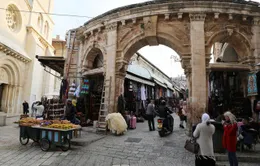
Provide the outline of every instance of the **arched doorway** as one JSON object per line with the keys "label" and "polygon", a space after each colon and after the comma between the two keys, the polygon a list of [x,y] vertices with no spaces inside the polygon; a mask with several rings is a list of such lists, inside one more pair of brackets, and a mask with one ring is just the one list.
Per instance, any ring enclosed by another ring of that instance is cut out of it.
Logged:
{"label": "arched doorway", "polygon": [[247,97],[247,78],[250,71],[250,58],[252,54],[250,47],[250,44],[247,39],[240,33],[232,30],[232,33],[228,33],[228,31],[223,31],[216,34],[211,40],[210,44],[212,47],[212,57],[211,62],[209,66],[210,71],[209,72],[208,97],[209,95],[209,113],[215,118],[223,113],[228,110],[234,113],[238,117],[242,117],[247,116],[252,117],[250,100]]}
{"label": "arched doorway", "polygon": [[82,62],[82,70],[83,68],[82,74],[83,78],[82,83],[88,87],[88,89],[86,93],[82,94],[80,100],[79,98],[78,103],[81,103],[82,107],[82,112],[86,115],[87,119],[94,121],[98,119],[99,111],[101,102],[104,79],[103,71],[104,73],[104,57],[102,52],[100,48],[99,49],[98,46],[85,51],[85,55]]}
{"label": "arched doorway", "polygon": [[10,58],[6,58],[0,62],[0,95],[1,103],[0,101],[1,106],[1,110],[9,115],[15,114],[19,114],[22,110],[20,109],[21,107],[21,103],[20,98],[21,93],[20,74],[18,65]]}

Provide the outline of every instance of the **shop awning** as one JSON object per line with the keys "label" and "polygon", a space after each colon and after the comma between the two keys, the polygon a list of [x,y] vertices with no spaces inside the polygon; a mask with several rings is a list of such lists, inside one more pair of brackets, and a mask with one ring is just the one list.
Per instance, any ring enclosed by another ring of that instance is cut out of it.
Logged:
{"label": "shop awning", "polygon": [[134,81],[148,85],[153,86],[155,86],[155,84],[151,81],[140,78],[136,76],[132,75],[128,73],[127,73],[125,78],[129,78],[127,79]]}
{"label": "shop awning", "polygon": [[137,65],[129,65],[127,71],[128,72],[141,77],[149,80],[150,78],[151,80],[151,75],[149,71],[141,66]]}
{"label": "shop awning", "polygon": [[155,79],[154,78],[154,82],[160,86],[166,88],[167,90],[167,86],[159,81]]}
{"label": "shop awning", "polygon": [[248,65],[243,64],[231,63],[211,63],[213,64],[209,64],[209,67],[211,71],[250,71],[250,66]]}
{"label": "shop awning", "polygon": [[61,75],[63,75],[64,71],[64,69],[65,59],[63,57],[57,56],[40,56],[36,55],[36,57],[41,64],[45,67],[46,66],[57,72]]}

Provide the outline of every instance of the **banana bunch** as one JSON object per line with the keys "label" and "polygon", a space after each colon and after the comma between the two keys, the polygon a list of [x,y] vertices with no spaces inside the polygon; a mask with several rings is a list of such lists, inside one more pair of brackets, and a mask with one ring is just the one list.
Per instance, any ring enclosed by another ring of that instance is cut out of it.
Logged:
{"label": "banana bunch", "polygon": [[52,124],[46,127],[52,128],[63,129],[67,130],[65,129],[70,129],[74,128],[74,125],[72,124]]}
{"label": "banana bunch", "polygon": [[19,120],[19,124],[29,124],[27,123],[32,124],[39,124],[39,121],[33,118],[22,118],[24,119]]}

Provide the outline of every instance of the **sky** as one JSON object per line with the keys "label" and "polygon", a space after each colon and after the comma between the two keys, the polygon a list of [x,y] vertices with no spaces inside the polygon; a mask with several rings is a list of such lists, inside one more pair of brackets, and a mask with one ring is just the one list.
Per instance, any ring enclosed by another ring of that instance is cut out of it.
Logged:
{"label": "sky", "polygon": [[[87,17],[69,17],[53,16],[54,21],[55,23],[53,31],[53,36],[60,35],[63,40],[66,33],[69,29],[77,28],[82,25],[90,19],[115,8],[131,4],[144,2],[148,0],[54,0],[54,13],[65,14],[77,15],[84,16],[89,16]],[[160,45],[158,46],[154,46],[152,47],[148,46],[144,47],[137,52],[141,53],[145,57],[151,62],[159,68],[166,74],[171,77],[179,76],[185,74],[181,66],[180,62],[175,62],[169,58],[173,55],[179,58],[176,52],[167,46]],[[259,2],[260,0],[254,0]]]}

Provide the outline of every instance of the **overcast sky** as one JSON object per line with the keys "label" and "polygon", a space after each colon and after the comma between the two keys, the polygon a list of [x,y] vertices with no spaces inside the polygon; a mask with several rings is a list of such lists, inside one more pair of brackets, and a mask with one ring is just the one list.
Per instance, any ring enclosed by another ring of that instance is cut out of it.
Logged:
{"label": "overcast sky", "polygon": [[[55,25],[53,33],[53,36],[60,35],[63,39],[67,30],[78,27],[82,25],[91,18],[99,15],[105,12],[118,7],[136,3],[144,2],[148,0],[54,0],[54,13],[70,14],[77,15],[85,16],[89,16],[90,18],[85,17],[81,18],[77,17],[69,17],[53,16],[54,21]],[[181,75],[183,74],[183,70],[180,63],[175,63],[170,59],[171,55],[178,56],[175,51],[165,46],[157,46],[151,47],[147,46],[139,50],[139,52],[169,76],[171,77]]]}

